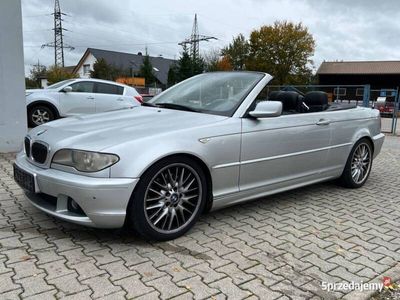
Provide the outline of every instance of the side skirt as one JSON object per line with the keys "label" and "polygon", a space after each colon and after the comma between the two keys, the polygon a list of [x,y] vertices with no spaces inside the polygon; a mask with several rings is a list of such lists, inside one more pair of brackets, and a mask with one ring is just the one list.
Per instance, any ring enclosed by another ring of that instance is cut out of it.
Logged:
{"label": "side skirt", "polygon": [[213,204],[211,210],[214,211],[226,207],[240,203],[271,195],[310,185],[321,182],[332,180],[337,178],[339,176],[328,176],[316,178],[313,174],[309,179],[305,180],[305,178],[298,179],[294,180],[289,185],[287,182],[283,183],[278,183],[266,186],[256,188],[218,197],[214,198]]}

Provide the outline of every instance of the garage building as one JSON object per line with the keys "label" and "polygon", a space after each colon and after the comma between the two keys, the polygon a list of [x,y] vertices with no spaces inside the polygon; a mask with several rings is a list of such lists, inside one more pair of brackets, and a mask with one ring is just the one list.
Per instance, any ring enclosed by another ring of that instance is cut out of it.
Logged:
{"label": "garage building", "polygon": [[396,89],[400,84],[400,61],[344,61],[326,62],[324,61],[319,68],[317,72],[317,76],[318,84],[323,85],[362,85],[369,84],[373,90],[390,89]]}

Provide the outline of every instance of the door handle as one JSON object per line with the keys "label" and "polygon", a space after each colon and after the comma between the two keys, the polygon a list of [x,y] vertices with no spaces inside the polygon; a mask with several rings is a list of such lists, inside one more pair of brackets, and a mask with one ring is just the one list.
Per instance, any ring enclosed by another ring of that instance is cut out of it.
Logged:
{"label": "door handle", "polygon": [[124,99],[122,98],[117,98],[117,101],[124,101]]}
{"label": "door handle", "polygon": [[96,99],[92,96],[88,96],[87,99],[92,99],[90,100]]}
{"label": "door handle", "polygon": [[316,125],[323,126],[328,125],[330,124],[330,120],[326,119],[320,119],[316,124]]}

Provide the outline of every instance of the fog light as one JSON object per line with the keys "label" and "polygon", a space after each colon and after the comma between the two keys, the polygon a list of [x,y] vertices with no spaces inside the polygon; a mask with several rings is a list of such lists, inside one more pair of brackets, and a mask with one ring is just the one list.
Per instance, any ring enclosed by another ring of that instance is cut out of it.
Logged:
{"label": "fog light", "polygon": [[68,197],[68,206],[67,204],[68,211],[70,211],[77,214],[81,215],[85,215],[85,214],[82,209],[76,201],[75,201],[70,197]]}

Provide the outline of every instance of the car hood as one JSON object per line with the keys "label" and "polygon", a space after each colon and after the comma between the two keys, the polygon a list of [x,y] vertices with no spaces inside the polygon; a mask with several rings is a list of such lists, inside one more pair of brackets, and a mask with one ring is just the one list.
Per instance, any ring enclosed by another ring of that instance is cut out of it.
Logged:
{"label": "car hood", "polygon": [[50,89],[26,89],[26,93],[32,93],[40,92],[42,93],[51,92],[53,91],[54,93],[54,90]]}
{"label": "car hood", "polygon": [[155,137],[160,135],[171,134],[171,135],[183,130],[189,130],[195,127],[207,126],[215,122],[224,121],[227,117],[208,114],[157,108],[139,106],[129,109],[109,112],[91,115],[85,115],[67,118],[39,126],[30,131],[29,135],[36,140],[41,140],[49,144],[52,149],[71,148],[97,151],[101,151],[113,146],[137,139]]}

